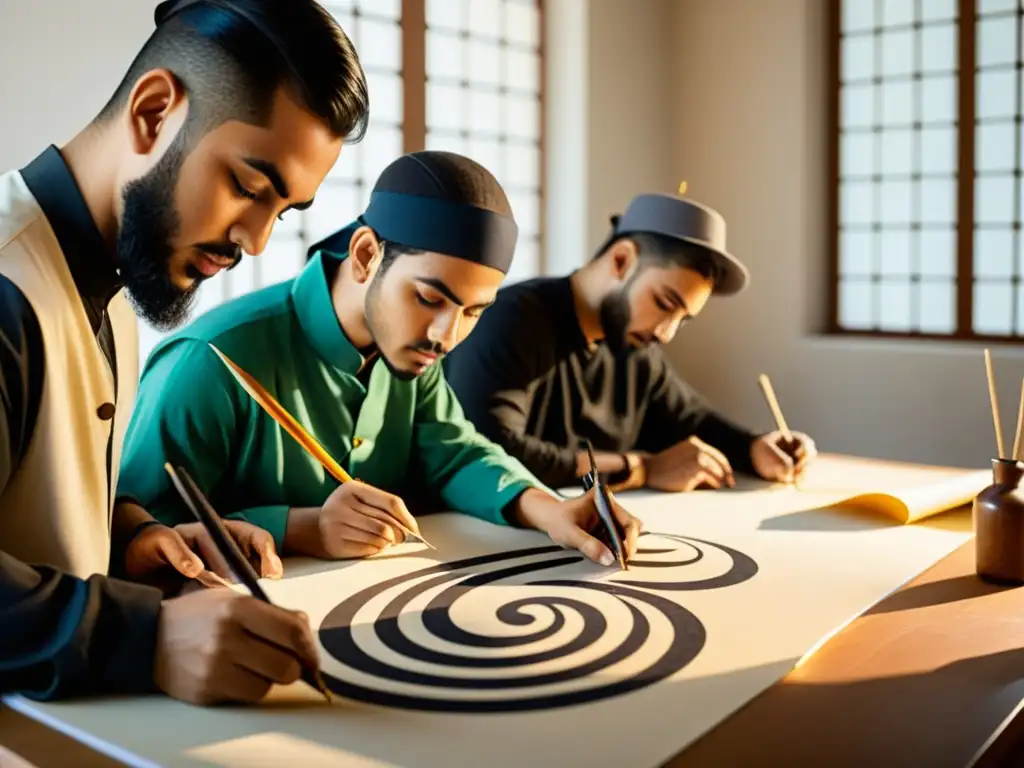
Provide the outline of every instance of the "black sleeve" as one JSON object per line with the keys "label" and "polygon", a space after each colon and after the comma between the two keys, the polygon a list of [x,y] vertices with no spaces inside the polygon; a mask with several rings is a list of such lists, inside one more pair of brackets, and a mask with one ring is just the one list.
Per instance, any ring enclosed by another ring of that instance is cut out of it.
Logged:
{"label": "black sleeve", "polygon": [[704,399],[686,382],[682,379],[660,351],[652,351],[650,355],[651,365],[651,393],[638,444],[640,450],[655,453],[693,436],[720,450],[727,458],[734,471],[754,474],[750,453],[751,445],[757,435],[733,423],[714,411]]}
{"label": "black sleeve", "polygon": [[[44,566],[31,566],[0,550],[0,693],[17,693],[40,700],[56,699],[83,693],[153,691],[152,671],[158,617],[163,593],[153,588],[96,576],[83,580]],[[5,513],[2,491],[19,466],[29,444],[38,414],[44,371],[43,345],[38,319],[22,293],[7,279],[0,275],[0,515]]]}
{"label": "black sleeve", "polygon": [[526,425],[539,380],[553,364],[553,330],[546,322],[547,314],[542,307],[529,300],[518,301],[501,298],[484,312],[473,331],[444,361],[445,377],[455,393],[467,417],[482,434],[501,446],[547,486],[557,488],[576,484],[576,451],[572,448],[545,441],[526,434]]}

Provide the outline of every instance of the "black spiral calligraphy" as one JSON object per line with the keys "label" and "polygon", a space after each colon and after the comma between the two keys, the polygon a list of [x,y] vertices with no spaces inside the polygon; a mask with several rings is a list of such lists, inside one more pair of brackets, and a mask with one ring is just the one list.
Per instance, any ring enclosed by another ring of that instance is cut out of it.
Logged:
{"label": "black spiral calligraphy", "polygon": [[[338,695],[371,704],[422,711],[481,713],[533,711],[593,702],[637,690],[671,676],[689,664],[704,649],[706,630],[694,613],[655,592],[715,589],[739,584],[757,574],[757,564],[744,553],[712,542],[669,534],[645,534],[666,541],[670,546],[639,548],[628,572],[618,572],[602,581],[556,578],[529,580],[532,575],[581,562],[584,557],[555,546],[529,548],[442,563],[390,578],[353,594],[328,613],[318,630],[323,647],[345,670],[345,674],[324,673],[327,686]],[[504,628],[527,628],[541,622],[531,611],[545,610],[550,621],[533,632],[484,634],[459,626],[452,612],[460,599],[502,585],[521,584],[529,594],[499,605],[494,617]],[[728,557],[729,567],[721,574],[689,581],[672,577],[704,559],[706,549]],[[658,655],[642,667],[619,675],[606,674],[617,665],[634,663],[637,652],[654,639],[652,621],[660,623]],[[618,601],[628,614],[628,630],[618,622],[612,628],[603,609],[593,603],[600,599]],[[420,637],[426,636],[431,642],[417,641],[407,631],[414,601],[419,604]],[[570,617],[578,629],[567,642],[553,645],[544,643],[567,632]],[[362,616],[370,602],[388,599],[366,622]],[[367,636],[387,652],[374,654],[364,647]],[[606,635],[613,629],[625,635],[609,646]],[[648,568],[652,577],[646,581],[636,576]]]}

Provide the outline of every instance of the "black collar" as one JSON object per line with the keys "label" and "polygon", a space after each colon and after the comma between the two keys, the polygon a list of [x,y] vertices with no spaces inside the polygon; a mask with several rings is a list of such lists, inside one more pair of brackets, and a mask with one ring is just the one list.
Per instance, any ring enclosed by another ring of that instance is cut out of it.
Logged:
{"label": "black collar", "polygon": [[52,144],[21,170],[22,177],[50,223],[65,257],[77,289],[82,298],[95,333],[101,323],[103,311],[123,285],[100,233],[71,172],[57,148]]}

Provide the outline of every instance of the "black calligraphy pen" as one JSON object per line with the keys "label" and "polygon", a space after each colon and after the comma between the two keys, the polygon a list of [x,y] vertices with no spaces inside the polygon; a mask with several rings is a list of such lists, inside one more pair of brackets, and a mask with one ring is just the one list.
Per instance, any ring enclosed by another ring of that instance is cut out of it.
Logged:
{"label": "black calligraphy pen", "polygon": [[[174,468],[168,463],[165,468],[179,494],[197,519],[206,528],[219,552],[233,571],[253,596],[269,605],[273,603],[259,584],[256,572],[240,550],[218,515],[183,467]],[[332,698],[318,669],[303,666],[301,679],[317,690],[331,703]]]}
{"label": "black calligraphy pen", "polygon": [[627,569],[625,547],[623,543],[624,532],[612,512],[611,500],[606,486],[601,480],[597,467],[591,442],[587,439],[583,439],[587,447],[590,468],[590,472],[580,477],[585,493],[589,491],[596,486],[595,501],[599,518],[607,535],[606,543],[610,543],[622,571]]}

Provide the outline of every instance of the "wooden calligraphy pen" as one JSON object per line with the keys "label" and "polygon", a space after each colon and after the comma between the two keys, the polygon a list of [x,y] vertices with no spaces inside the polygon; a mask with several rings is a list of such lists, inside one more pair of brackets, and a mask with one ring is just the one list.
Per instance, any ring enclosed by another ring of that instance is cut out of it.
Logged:
{"label": "wooden calligraphy pen", "polygon": [[599,518],[604,528],[621,570],[629,570],[626,561],[626,552],[623,540],[624,533],[621,529],[612,511],[611,501],[607,487],[601,480],[590,441],[584,440],[587,447],[590,466],[590,472],[580,478],[585,492],[589,491],[596,486],[595,501]]}
{"label": "wooden calligraphy pen", "polygon": [[[796,454],[798,444],[788,426],[780,408],[768,375],[761,373],[758,378],[758,382],[784,441],[784,445],[780,446],[784,451],[790,455],[795,463],[800,459]],[[799,472],[795,472],[794,477],[794,484],[799,489],[798,478]]]}
{"label": "wooden calligraphy pen", "polygon": [[780,408],[770,381],[767,375],[762,373],[758,376],[758,381],[779,430],[786,442],[791,444],[795,442],[792,434],[788,427]]}
{"label": "wooden calligraphy pen", "polygon": [[[206,528],[219,552],[239,579],[254,597],[268,604],[273,604],[259,584],[259,578],[254,569],[242,553],[220,518],[184,468],[180,467],[176,470],[168,463],[165,468],[179,494],[197,519]],[[332,698],[318,669],[303,666],[301,678],[308,684],[316,689],[331,703]]]}
{"label": "wooden calligraphy pen", "polygon": [[[246,392],[283,428],[340,483],[351,481],[351,477],[313,436],[308,433],[290,413],[253,377],[235,363],[213,344],[208,342],[210,346]],[[421,543],[432,549],[437,549],[420,535],[407,528],[400,522],[394,519],[394,524],[400,529],[408,540]]]}

